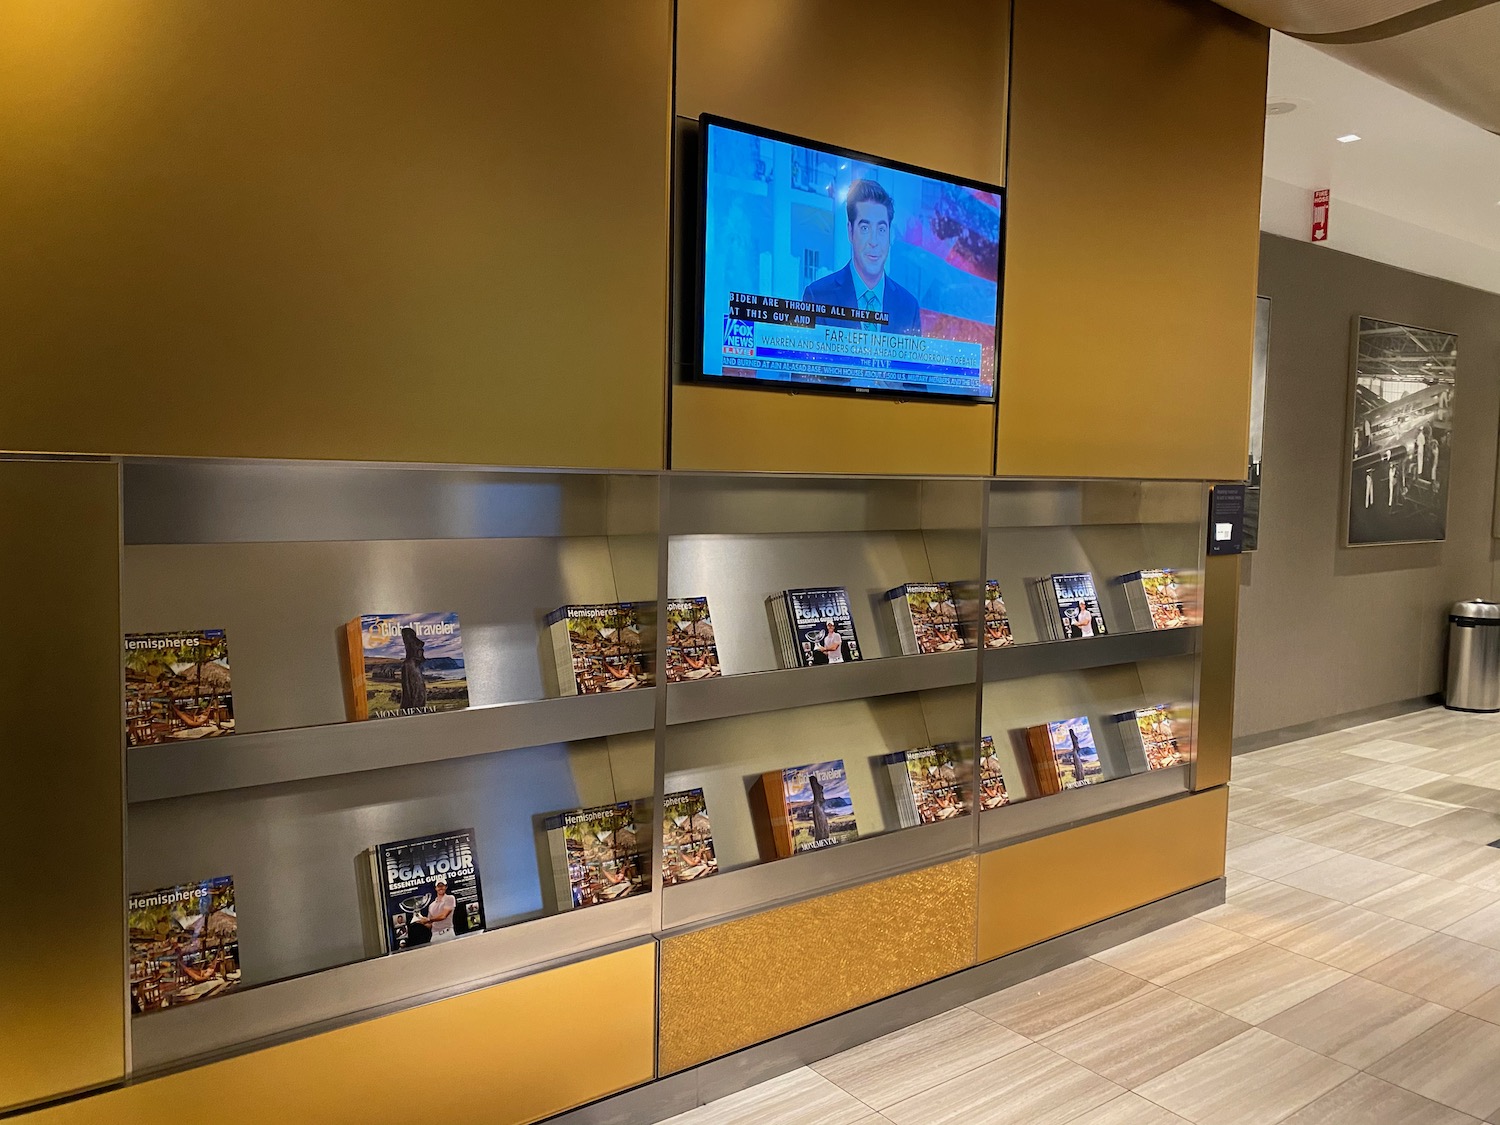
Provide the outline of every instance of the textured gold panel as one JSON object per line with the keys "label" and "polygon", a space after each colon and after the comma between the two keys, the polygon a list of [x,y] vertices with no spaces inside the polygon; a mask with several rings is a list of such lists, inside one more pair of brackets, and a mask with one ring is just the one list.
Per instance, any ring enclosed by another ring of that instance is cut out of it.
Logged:
{"label": "textured gold panel", "polygon": [[335,1125],[410,1125],[429,1109],[440,1120],[482,1120],[488,1125],[525,1125],[652,1078],[656,945],[646,944],[363,1023],[116,1090],[23,1117],[27,1125],[159,1125],[166,1118],[202,1111],[227,1125],[304,1121]]}
{"label": "textured gold panel", "polygon": [[[988,0],[960,0],[944,6],[942,18],[915,18],[905,0],[678,0],[676,112],[689,118],[707,112],[991,183],[1004,182],[1009,5]],[[988,474],[993,464],[994,406],[912,403],[678,384],[672,387],[671,466],[684,469],[860,473]],[[884,37],[876,56],[899,65],[880,65],[864,80],[862,59]]]}
{"label": "textured gold panel", "polygon": [[1227,821],[1227,788],[1220,788],[984,853],[980,857],[979,910],[979,960],[986,961],[1213,880],[1223,875]]}
{"label": "textured gold panel", "polygon": [[917,18],[904,0],[678,0],[676,113],[695,118],[707,112],[990,183],[1001,183],[1005,172],[1006,102],[1010,6],[1007,0],[953,0],[943,6],[941,18]]}
{"label": "textured gold panel", "polygon": [[1243,476],[1248,439],[1251,350],[1256,289],[1268,31],[1205,0],[1016,0],[1011,98],[1006,282],[1002,336],[997,471],[1001,475],[1140,477],[1235,480]]}
{"label": "textured gold panel", "polygon": [[[794,394],[682,384],[673,387],[672,469],[743,471],[986,475],[990,470],[994,437],[994,408],[988,405],[921,403]],[[837,440],[816,440],[817,435],[831,435]]]}
{"label": "textured gold panel", "polygon": [[0,589],[4,591],[6,633],[15,640],[11,673],[0,677],[0,709],[5,725],[0,744],[0,793],[5,794],[5,858],[20,897],[0,915],[0,1111],[119,1079],[124,1071],[125,1039],[122,734],[122,657],[119,624],[119,489],[116,465],[106,463],[0,462]]}
{"label": "textured gold panel", "polygon": [[779,908],[662,941],[659,1064],[661,1074],[674,1072],[968,967],[974,963],[977,862],[972,857]]}
{"label": "textured gold panel", "polygon": [[1206,560],[1196,764],[1193,774],[1193,789],[1202,790],[1226,784],[1230,780],[1235,696],[1236,658],[1241,556],[1211,556]]}
{"label": "textured gold panel", "polygon": [[553,5],[454,0],[5,0],[0,6],[0,313],[6,400],[0,415],[0,449],[658,468],[663,463],[672,48],[671,0],[582,0],[561,17]]}

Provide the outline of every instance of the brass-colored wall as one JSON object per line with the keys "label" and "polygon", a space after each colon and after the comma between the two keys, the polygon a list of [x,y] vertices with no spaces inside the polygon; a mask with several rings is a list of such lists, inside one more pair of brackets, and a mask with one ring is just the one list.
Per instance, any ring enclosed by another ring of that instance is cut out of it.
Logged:
{"label": "brass-colored wall", "polygon": [[[980,856],[978,960],[989,960],[1222,877],[1224,870],[1228,790],[1221,787],[985,853]],[[1069,877],[1072,872],[1086,873],[1086,878]]]}
{"label": "brass-colored wall", "polygon": [[125,1067],[125,950],[122,845],[122,661],[119,626],[118,468],[108,463],[0,462],[0,581],[14,666],[0,681],[0,710],[6,724],[0,743],[0,793],[5,794],[5,854],[16,897],[0,915],[0,1111],[120,1079]]}
{"label": "brass-colored wall", "polygon": [[1008,220],[996,467],[1001,475],[1148,477],[1242,479],[1246,464],[1268,31],[1205,0],[1015,0],[1007,186]]}
{"label": "brass-colored wall", "polygon": [[[939,18],[898,0],[678,0],[676,110],[684,118],[707,112],[990,183],[1003,184],[1009,9],[1005,1],[965,0],[945,5]],[[912,404],[675,383],[673,388],[671,465],[687,469],[835,472],[987,473],[992,463],[994,412],[992,405]]]}
{"label": "brass-colored wall", "polygon": [[[653,1070],[655,945],[649,943],[341,1029],[177,1073],[22,1117],[26,1125],[159,1125],[165,1119],[200,1114],[226,1125],[303,1121],[335,1125],[408,1125],[429,1111],[442,1121],[472,1120],[494,1125],[523,1125],[649,1080]],[[581,1057],[582,1043],[595,1045]]]}
{"label": "brass-colored wall", "polygon": [[664,940],[661,945],[659,1070],[666,1075],[973,965],[978,861],[968,858],[804,901]]}
{"label": "brass-colored wall", "polygon": [[0,449],[475,462],[546,466],[661,467],[664,450],[671,63],[671,0],[588,0],[571,8],[465,0],[6,0],[0,9],[0,371],[6,390]]}

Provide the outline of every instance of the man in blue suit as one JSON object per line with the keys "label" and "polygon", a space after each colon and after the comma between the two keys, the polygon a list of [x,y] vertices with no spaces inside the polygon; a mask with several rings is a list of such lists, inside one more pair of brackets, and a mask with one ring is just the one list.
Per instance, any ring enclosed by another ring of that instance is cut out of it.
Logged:
{"label": "man in blue suit", "polygon": [[[808,285],[804,290],[803,301],[865,309],[884,313],[888,319],[878,330],[902,334],[921,334],[920,308],[916,297],[886,274],[894,212],[893,200],[887,191],[874,181],[861,179],[851,184],[846,201],[848,231],[852,252],[850,262],[841,269]],[[877,330],[877,324],[849,321],[851,326]]]}

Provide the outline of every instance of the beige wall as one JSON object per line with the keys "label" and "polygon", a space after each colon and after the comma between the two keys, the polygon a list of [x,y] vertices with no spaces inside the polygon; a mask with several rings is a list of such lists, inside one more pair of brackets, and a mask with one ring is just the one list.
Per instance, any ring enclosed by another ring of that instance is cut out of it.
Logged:
{"label": "beige wall", "polygon": [[671,41],[671,0],[586,0],[564,16],[553,6],[454,0],[435,5],[383,0],[10,0],[0,6],[0,356],[7,397],[0,415],[0,449],[660,467],[663,455]]}
{"label": "beige wall", "polygon": [[[1297,241],[1266,235],[1261,250],[1261,292],[1272,299],[1259,550],[1245,558],[1242,573],[1235,735],[1243,737],[1440,692],[1446,656],[1446,608],[1457,599],[1489,596],[1494,588],[1492,516],[1496,469],[1496,420],[1500,415],[1500,297]],[[1359,314],[1457,332],[1459,359],[1447,541],[1437,544],[1344,548],[1342,542],[1350,324]]]}

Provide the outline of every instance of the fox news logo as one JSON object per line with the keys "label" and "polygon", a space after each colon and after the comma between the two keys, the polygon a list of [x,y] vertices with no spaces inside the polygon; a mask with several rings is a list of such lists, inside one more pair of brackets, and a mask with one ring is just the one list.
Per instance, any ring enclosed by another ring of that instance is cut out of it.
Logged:
{"label": "fox news logo", "polygon": [[728,316],[723,319],[722,352],[725,356],[736,356],[753,357],[755,353],[754,334],[753,324],[749,321]]}

